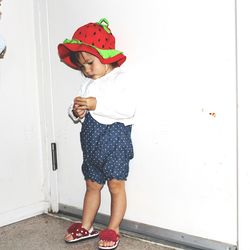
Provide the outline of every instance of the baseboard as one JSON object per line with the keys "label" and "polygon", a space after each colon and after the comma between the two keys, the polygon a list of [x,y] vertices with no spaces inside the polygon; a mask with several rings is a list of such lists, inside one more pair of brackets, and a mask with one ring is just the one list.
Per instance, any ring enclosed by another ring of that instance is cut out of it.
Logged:
{"label": "baseboard", "polygon": [[49,203],[47,202],[40,202],[33,204],[19,208],[11,210],[11,211],[4,212],[0,214],[0,227],[14,223],[28,218],[48,212],[49,208]]}
{"label": "baseboard", "polygon": [[[140,235],[144,238],[149,238],[153,239],[162,243],[166,242],[170,242],[177,245],[186,247],[185,249],[210,250],[236,250],[237,248],[236,246],[229,244],[199,237],[183,233],[170,230],[149,225],[129,220],[124,219],[121,225],[121,230],[135,234]],[[72,216],[76,218],[81,218],[82,212],[80,209],[63,204],[59,204],[59,211],[63,214]],[[95,222],[99,224],[106,225],[108,224],[109,218],[107,215],[98,213]]]}

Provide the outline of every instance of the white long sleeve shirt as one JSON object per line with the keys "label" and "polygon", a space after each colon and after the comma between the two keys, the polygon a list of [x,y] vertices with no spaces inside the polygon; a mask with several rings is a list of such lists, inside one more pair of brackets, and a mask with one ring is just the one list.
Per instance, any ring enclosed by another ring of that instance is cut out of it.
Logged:
{"label": "white long sleeve shirt", "polygon": [[[95,97],[97,101],[96,109],[92,111],[89,111],[94,119],[100,123],[105,124],[111,124],[115,122],[120,122],[125,124],[126,126],[134,123],[135,107],[136,109],[134,94],[132,86],[133,83],[121,69],[122,68],[117,67],[110,72],[104,76],[95,80],[89,78],[85,78],[81,86],[79,91],[78,96],[85,97]],[[73,121],[77,122],[81,120],[73,115],[72,109],[73,105],[71,105],[69,109],[69,115]]]}

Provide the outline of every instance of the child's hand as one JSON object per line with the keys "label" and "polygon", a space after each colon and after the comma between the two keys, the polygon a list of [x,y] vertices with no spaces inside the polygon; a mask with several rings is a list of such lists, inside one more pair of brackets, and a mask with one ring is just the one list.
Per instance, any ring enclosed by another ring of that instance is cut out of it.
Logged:
{"label": "child's hand", "polygon": [[76,97],[74,100],[74,107],[76,107],[76,110],[81,111],[91,110],[95,110],[96,108],[96,98],[94,97],[89,97],[85,98],[81,97]]}
{"label": "child's hand", "polygon": [[81,119],[84,118],[85,114],[86,114],[86,110],[84,110],[81,106],[74,104],[73,106],[73,110],[72,110],[75,117],[77,117]]}

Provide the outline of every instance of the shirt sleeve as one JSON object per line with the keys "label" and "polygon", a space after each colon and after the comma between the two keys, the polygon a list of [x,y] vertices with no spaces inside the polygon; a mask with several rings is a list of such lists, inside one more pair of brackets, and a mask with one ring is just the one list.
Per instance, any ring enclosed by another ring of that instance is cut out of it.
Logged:
{"label": "shirt sleeve", "polygon": [[[84,120],[84,118],[80,119],[79,117],[75,117],[74,113],[73,112],[73,104],[74,106],[73,100],[72,102],[68,109],[68,115],[72,120],[75,124],[76,123],[83,122]],[[84,88],[83,84],[82,84],[77,94],[77,96],[81,96],[83,91],[83,86]]]}
{"label": "shirt sleeve", "polygon": [[79,118],[74,116],[73,111],[73,103],[69,106],[68,110],[68,114],[70,118],[71,118],[73,122],[77,123],[81,120]]}

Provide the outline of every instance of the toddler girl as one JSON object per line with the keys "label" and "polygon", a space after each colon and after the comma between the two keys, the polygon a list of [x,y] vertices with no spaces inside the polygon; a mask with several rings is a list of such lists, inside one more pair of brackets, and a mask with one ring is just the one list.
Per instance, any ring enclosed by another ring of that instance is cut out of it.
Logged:
{"label": "toddler girl", "polygon": [[[86,190],[83,205],[83,214],[81,223],[75,223],[68,228],[68,232],[65,237],[65,242],[73,242],[98,236],[98,234],[100,239],[98,245],[99,249],[113,249],[117,247],[120,239],[119,228],[121,222],[124,216],[126,208],[126,202],[125,181],[127,178],[129,170],[129,162],[133,157],[133,148],[131,140],[131,129],[134,121],[135,105],[134,99],[130,88],[131,82],[127,79],[126,74],[122,71],[120,67],[126,59],[125,55],[122,52],[115,49],[115,39],[108,26],[109,24],[105,17],[96,23],[89,23],[77,29],[71,39],[67,39],[62,43],[58,45],[59,56],[64,63],[73,68],[82,72],[84,78],[80,91],[69,110],[69,114],[75,123],[80,122],[82,126],[80,137],[83,154],[83,158],[82,171],[84,175],[86,184]],[[111,213],[109,222],[106,229],[99,232],[93,229],[94,220],[99,208],[101,200],[101,191],[106,181],[108,186],[111,197]]]}

